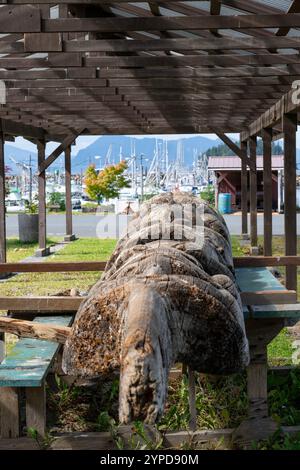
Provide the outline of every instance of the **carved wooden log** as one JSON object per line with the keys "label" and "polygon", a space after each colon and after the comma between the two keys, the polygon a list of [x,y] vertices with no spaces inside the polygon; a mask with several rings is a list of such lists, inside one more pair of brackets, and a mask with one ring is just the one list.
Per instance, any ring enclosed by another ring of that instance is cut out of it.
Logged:
{"label": "carved wooden log", "polygon": [[129,233],[120,240],[108,263],[102,278],[91,290],[86,300],[80,306],[71,333],[66,342],[63,358],[63,369],[72,375],[97,377],[101,374],[120,368],[120,421],[124,423],[139,419],[152,423],[162,414],[167,391],[168,372],[175,361],[182,361],[193,369],[204,373],[227,374],[239,371],[248,364],[249,355],[240,297],[235,282],[229,233],[222,217],[205,203],[190,195],[179,193],[170,193],[154,198],[143,206],[129,226]]}

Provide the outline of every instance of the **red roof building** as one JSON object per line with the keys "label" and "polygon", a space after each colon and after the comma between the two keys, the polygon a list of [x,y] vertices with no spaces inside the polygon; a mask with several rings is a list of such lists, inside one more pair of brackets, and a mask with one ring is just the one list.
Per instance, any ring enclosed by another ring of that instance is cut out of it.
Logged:
{"label": "red roof building", "polygon": [[[241,159],[237,156],[211,156],[208,161],[208,170],[210,178],[214,183],[216,188],[216,200],[218,200],[218,193],[231,193],[231,198],[232,210],[239,210],[241,207]],[[274,155],[272,158],[272,175],[273,181],[272,190],[273,210],[280,210],[282,202],[282,175],[284,164],[284,159],[283,155]],[[258,208],[263,209],[263,156],[257,156],[257,188]],[[249,179],[248,181],[248,189],[249,187]],[[249,177],[249,170],[248,172],[248,179]]]}

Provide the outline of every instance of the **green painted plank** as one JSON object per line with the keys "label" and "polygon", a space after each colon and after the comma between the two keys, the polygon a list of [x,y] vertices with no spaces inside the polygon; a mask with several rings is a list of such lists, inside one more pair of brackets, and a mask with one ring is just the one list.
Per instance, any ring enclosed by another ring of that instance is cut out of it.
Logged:
{"label": "green painted plank", "polygon": [[[37,387],[41,386],[52,362],[60,346],[58,343],[27,338],[23,338],[18,341],[13,349],[0,365],[0,386],[4,387],[8,386],[13,387]],[[52,316],[50,317],[37,317],[33,320],[40,323],[50,323],[68,327],[72,322],[73,316]]]}
{"label": "green painted plank", "polygon": [[267,268],[263,267],[258,267],[256,268],[239,268],[235,269],[237,283],[241,291],[244,292],[267,291],[272,290],[285,290],[285,288],[273,275]]}
{"label": "green painted plank", "polygon": [[251,317],[256,319],[265,318],[300,318],[300,302],[299,304],[266,305],[258,306],[253,306],[252,311]]}

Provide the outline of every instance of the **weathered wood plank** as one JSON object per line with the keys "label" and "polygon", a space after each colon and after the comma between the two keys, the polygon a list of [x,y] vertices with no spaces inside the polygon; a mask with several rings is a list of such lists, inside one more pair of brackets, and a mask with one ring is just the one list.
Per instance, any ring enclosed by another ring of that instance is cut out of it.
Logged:
{"label": "weathered wood plank", "polygon": [[61,34],[59,33],[28,33],[24,35],[24,52],[60,52],[63,50]]}
{"label": "weathered wood plank", "polygon": [[29,31],[33,32],[37,32],[41,31],[41,21],[40,12],[39,8],[29,5],[24,6],[1,6],[0,25],[0,29],[1,33],[16,33]]}
{"label": "weathered wood plank", "polygon": [[[288,37],[276,38],[272,37],[260,38],[247,37],[238,39],[228,38],[224,42],[223,38],[213,38],[207,39],[203,38],[195,39],[184,39],[180,38],[172,39],[167,39],[163,38],[150,40],[129,40],[117,39],[107,40],[63,41],[63,50],[67,52],[128,52],[151,51],[163,51],[168,50],[181,51],[204,50],[225,50],[238,49],[240,50],[278,48],[300,48],[300,38],[286,38]],[[33,52],[52,50],[47,48],[47,43],[48,33],[43,33],[34,35],[25,35],[25,50]],[[62,51],[62,45],[56,36],[50,37],[49,47],[53,47],[53,50]],[[37,39],[40,37],[42,41],[42,46]],[[26,45],[26,36],[28,40],[29,46]],[[51,33],[54,35],[60,33]]]}
{"label": "weathered wood plank", "polygon": [[271,291],[261,291],[251,292],[253,291],[247,292],[245,291],[240,294],[243,305],[249,305],[247,306],[258,305],[276,304],[280,304],[297,303],[297,295],[296,291],[289,290],[287,291],[275,291],[269,290]]}
{"label": "weathered wood plank", "polygon": [[[248,179],[247,162],[242,158],[241,165],[241,199],[242,221],[242,236],[248,236]],[[241,149],[243,153],[247,155],[247,142],[241,142]]]}
{"label": "weathered wood plank", "polygon": [[44,162],[39,165],[39,174],[43,172],[60,156],[62,152],[64,152],[67,147],[73,143],[76,139],[84,130],[83,128],[75,132],[76,131],[74,131],[64,139],[64,141],[49,155]]}
{"label": "weathered wood plank", "polygon": [[[46,178],[45,171],[38,174],[38,194],[39,202],[38,206],[39,224],[39,250],[46,250]],[[45,141],[37,141],[38,153],[38,166],[42,165],[45,160]]]}
{"label": "weathered wood plank", "polygon": [[75,236],[73,234],[72,213],[72,205],[71,182],[71,146],[67,146],[65,150],[65,184],[66,218],[66,236],[70,238]]}
{"label": "weathered wood plank", "polygon": [[56,296],[50,297],[44,296],[46,297],[0,297],[0,310],[13,310],[30,311],[32,310],[36,312],[45,311],[50,311],[57,312],[61,311],[68,312],[72,312],[76,311],[80,305],[83,299],[82,297],[68,297]]}
{"label": "weathered wood plank", "polygon": [[[297,226],[296,203],[296,143],[297,121],[297,114],[284,114],[283,119],[284,145],[284,212],[285,234],[285,255],[297,255]],[[297,289],[297,268],[294,266],[286,266],[286,285],[288,289]]]}
{"label": "weathered wood plank", "polygon": [[[4,136],[1,129],[0,127],[0,263],[6,263],[6,229],[5,208],[5,170],[4,147]],[[6,271],[2,271],[3,273],[8,272]]]}
{"label": "weathered wood plank", "polygon": [[263,174],[263,194],[264,202],[263,200],[264,208],[264,255],[268,256],[272,256],[272,129],[264,129],[262,134],[263,142],[263,167],[264,165]]}

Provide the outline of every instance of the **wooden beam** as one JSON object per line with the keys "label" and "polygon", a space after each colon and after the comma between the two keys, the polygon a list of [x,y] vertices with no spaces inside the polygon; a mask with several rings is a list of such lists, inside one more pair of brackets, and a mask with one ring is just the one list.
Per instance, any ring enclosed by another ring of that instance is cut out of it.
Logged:
{"label": "wooden beam", "polygon": [[246,257],[234,257],[233,259],[235,268],[261,267],[282,266],[300,266],[300,256],[278,256],[274,257],[270,256],[248,256]]}
{"label": "wooden beam", "polygon": [[70,145],[65,148],[65,193],[66,215],[66,236],[71,242],[71,238],[74,239],[73,231],[72,216],[72,205],[71,182],[71,147]]}
{"label": "wooden beam", "polygon": [[257,232],[257,172],[256,168],[257,162],[256,163],[257,156],[256,152],[257,144],[256,137],[252,137],[249,139],[250,159],[251,163],[250,172],[250,233],[251,247],[253,248],[257,247],[258,243]]}
{"label": "wooden beam", "polygon": [[294,96],[295,90],[292,90],[285,95],[274,105],[270,108],[250,125],[247,131],[241,132],[241,140],[243,141],[247,139],[251,136],[259,134],[263,128],[271,128],[282,119],[284,114],[293,113],[298,109],[299,105],[295,101]]}
{"label": "wooden beam", "polygon": [[[284,114],[283,119],[284,145],[284,210],[285,232],[285,255],[297,255],[297,222],[296,199],[296,143],[297,121],[297,114]],[[297,270],[295,266],[288,266],[286,269],[286,287],[289,289],[297,289]]]}
{"label": "wooden beam", "polygon": [[264,215],[264,256],[272,256],[272,129],[263,129],[262,133],[263,145],[263,193]]}
{"label": "wooden beam", "polygon": [[0,316],[0,331],[16,335],[21,337],[32,338],[49,341],[52,341],[64,344],[71,331],[71,327],[66,327],[48,324],[43,324],[35,322]]}
{"label": "wooden beam", "polygon": [[[293,27],[300,27],[300,15],[297,13],[292,13],[288,15],[281,14],[269,15],[259,15],[207,16],[165,17],[138,17],[124,18],[116,17],[94,18],[79,18],[55,19],[43,20],[42,30],[46,32],[87,32],[85,31],[100,33],[106,32],[153,31],[184,30],[231,29],[268,28]],[[23,32],[32,32],[32,28],[23,27]],[[20,32],[20,30],[11,32]]]}
{"label": "wooden beam", "polygon": [[78,131],[74,132],[66,137],[62,143],[49,155],[43,163],[43,164],[39,165],[39,174],[46,170],[65,150],[68,146],[72,144],[76,139],[84,130],[83,128]]}
{"label": "wooden beam", "polygon": [[0,297],[0,302],[1,310],[14,310],[42,312],[44,311],[51,312],[51,311],[56,312],[76,312],[84,298],[80,297],[45,296],[43,297],[28,297]]}
{"label": "wooden beam", "polygon": [[[244,157],[241,161],[241,199],[242,221],[242,237],[248,237],[248,175],[246,159]],[[247,155],[247,142],[241,142],[241,151]]]}
{"label": "wooden beam", "polygon": [[1,439],[6,438],[12,439],[20,437],[20,415],[19,388],[5,387],[0,387],[0,433]]}
{"label": "wooden beam", "polygon": [[216,134],[219,138],[221,140],[243,161],[249,166],[249,168],[253,167],[254,169],[253,164],[249,158],[248,159],[247,151],[245,154],[245,148],[247,147],[241,148],[235,143],[227,136],[224,134],[220,133],[216,133]]}

